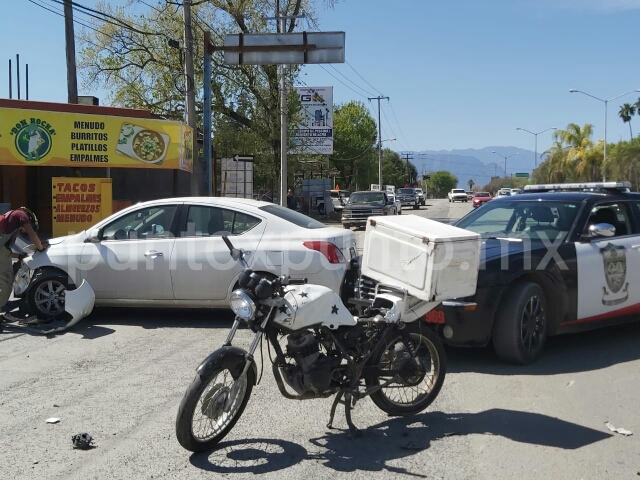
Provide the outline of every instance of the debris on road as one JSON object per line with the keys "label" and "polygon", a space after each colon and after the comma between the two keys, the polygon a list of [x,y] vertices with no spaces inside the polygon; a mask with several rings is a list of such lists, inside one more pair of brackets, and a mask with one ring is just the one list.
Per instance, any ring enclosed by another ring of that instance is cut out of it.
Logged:
{"label": "debris on road", "polygon": [[52,424],[56,424],[60,422],[61,421],[60,418],[52,417],[53,418],[48,418],[46,421],[46,423]]}
{"label": "debris on road", "polygon": [[611,423],[607,421],[605,424],[609,430],[613,432],[618,433],[625,436],[630,436],[634,434],[630,431],[623,428],[618,428],[614,427]]}
{"label": "debris on road", "polygon": [[572,380],[568,382],[566,386],[566,387],[570,387],[574,384],[576,383],[574,382],[576,381]]}
{"label": "debris on road", "polygon": [[417,445],[412,442],[410,442],[406,444],[401,446],[402,449],[409,450],[415,450],[417,451],[424,450],[424,447],[421,447]]}
{"label": "debris on road", "polygon": [[72,436],[72,441],[74,449],[78,449],[87,450],[94,448],[93,441],[92,437],[87,433],[83,433]]}

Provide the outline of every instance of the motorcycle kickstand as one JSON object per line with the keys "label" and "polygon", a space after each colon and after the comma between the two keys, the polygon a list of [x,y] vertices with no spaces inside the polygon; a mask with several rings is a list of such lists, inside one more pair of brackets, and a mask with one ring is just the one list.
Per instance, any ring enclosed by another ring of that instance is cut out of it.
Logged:
{"label": "motorcycle kickstand", "polygon": [[341,403],[340,401],[344,393],[343,391],[340,391],[336,396],[331,408],[329,421],[326,428],[333,429],[333,422],[336,410],[338,404]]}
{"label": "motorcycle kickstand", "polygon": [[348,392],[345,395],[345,402],[344,400],[345,408],[345,415],[346,419],[349,429],[349,438],[354,439],[362,435],[361,433],[353,423],[351,417],[351,411],[353,407],[352,402],[352,394]]}

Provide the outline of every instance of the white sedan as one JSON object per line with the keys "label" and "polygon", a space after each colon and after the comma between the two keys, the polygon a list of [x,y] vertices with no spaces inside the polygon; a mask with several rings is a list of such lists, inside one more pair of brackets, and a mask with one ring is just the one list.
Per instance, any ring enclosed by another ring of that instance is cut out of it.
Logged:
{"label": "white sedan", "polygon": [[324,285],[339,293],[352,260],[357,255],[355,235],[350,231],[330,227],[299,213],[271,203],[235,198],[190,197],[158,200],[134,205],[107,218],[90,229],[74,235],[51,240],[47,250],[27,258],[14,283],[14,296],[26,297],[30,311],[44,317],[54,316],[64,310],[64,292],[86,280],[96,293],[96,306],[203,307],[227,307],[230,294],[236,286],[241,267],[231,257],[221,235],[228,234],[235,247],[246,250],[248,264],[255,272],[267,275],[289,275],[293,278],[307,278],[309,283]]}

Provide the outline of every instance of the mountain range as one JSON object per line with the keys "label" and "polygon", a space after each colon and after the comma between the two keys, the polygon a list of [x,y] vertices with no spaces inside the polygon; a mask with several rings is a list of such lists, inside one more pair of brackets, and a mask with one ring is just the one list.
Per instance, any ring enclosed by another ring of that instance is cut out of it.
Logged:
{"label": "mountain range", "polygon": [[[506,171],[509,176],[516,173],[531,173],[534,168],[534,163],[535,152],[514,147],[490,146],[479,149],[430,150],[409,152],[409,156],[413,157],[412,162],[420,175],[441,170],[448,170],[459,179],[458,188],[468,188],[468,180],[473,180],[476,185],[483,186],[490,182],[492,176],[505,176],[505,165],[504,156],[511,157],[507,159]],[[541,152],[537,152],[540,158]]]}

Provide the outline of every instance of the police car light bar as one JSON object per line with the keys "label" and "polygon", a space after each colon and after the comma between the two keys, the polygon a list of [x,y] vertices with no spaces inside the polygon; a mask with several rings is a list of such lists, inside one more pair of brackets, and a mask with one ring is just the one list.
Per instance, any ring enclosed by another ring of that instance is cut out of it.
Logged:
{"label": "police car light bar", "polygon": [[621,182],[596,182],[574,183],[545,184],[535,185],[524,185],[524,191],[529,192],[552,191],[578,191],[601,190],[614,190],[627,191],[631,186],[630,182],[626,181]]}

